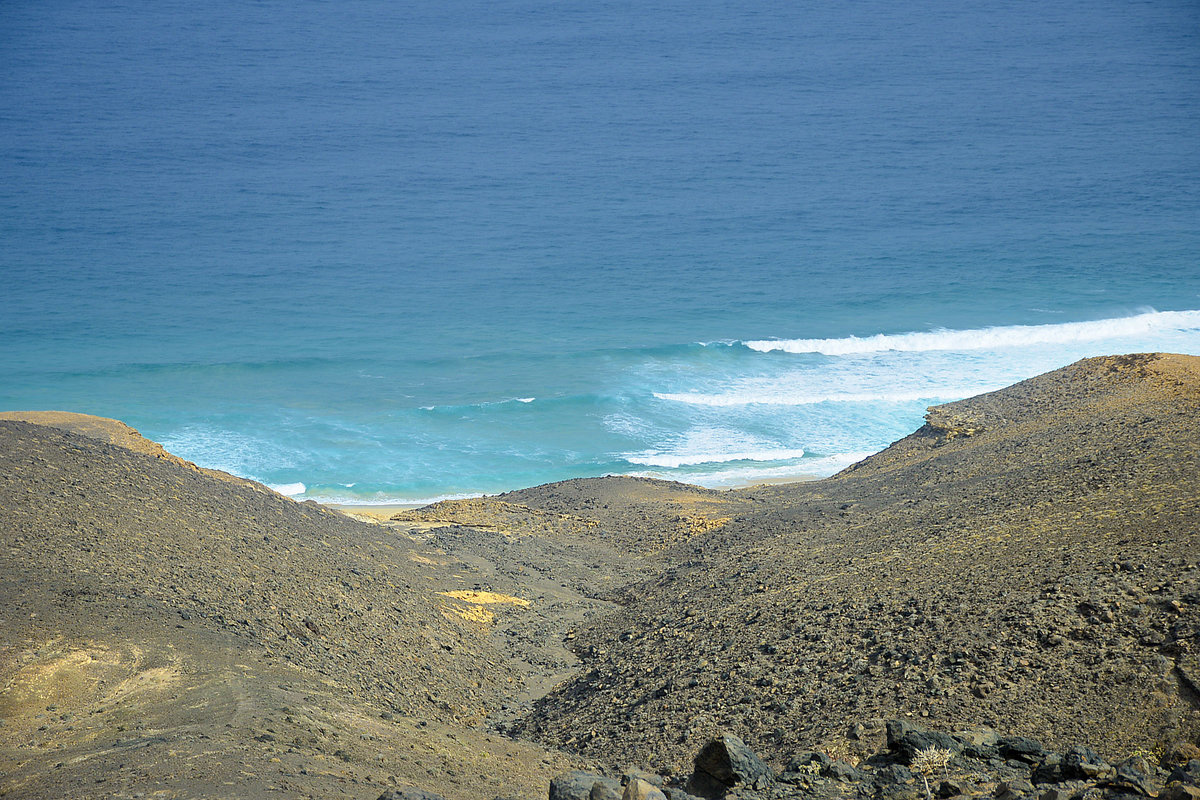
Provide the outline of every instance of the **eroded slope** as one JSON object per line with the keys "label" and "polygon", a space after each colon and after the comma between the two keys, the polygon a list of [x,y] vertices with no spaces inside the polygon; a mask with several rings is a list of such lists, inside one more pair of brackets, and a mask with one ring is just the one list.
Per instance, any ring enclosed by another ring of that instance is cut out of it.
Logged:
{"label": "eroded slope", "polygon": [[1149,355],[1091,359],[993,394],[933,409],[924,428],[849,471],[817,483],[754,489],[740,494],[756,508],[668,552],[671,564],[658,578],[629,589],[624,609],[580,633],[575,645],[585,663],[582,675],[542,700],[518,730],[613,763],[636,760],[679,769],[706,738],[725,728],[775,759],[820,744],[838,753],[860,747],[846,731],[856,723],[883,716],[918,715],[934,727],[989,725],[1063,745],[1084,740],[1115,755],[1195,738],[1200,731],[1197,698],[1200,595],[1200,359]]}

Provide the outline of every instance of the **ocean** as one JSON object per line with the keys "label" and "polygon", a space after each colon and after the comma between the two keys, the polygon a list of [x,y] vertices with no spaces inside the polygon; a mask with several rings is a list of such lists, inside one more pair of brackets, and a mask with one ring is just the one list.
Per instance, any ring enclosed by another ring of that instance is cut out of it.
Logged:
{"label": "ocean", "polygon": [[926,407],[1006,385],[1092,354],[1157,350],[1200,354],[1200,13],[1194,0],[792,3],[542,1],[98,2],[0,3],[0,409],[63,409],[120,418],[182,457],[267,483],[298,498],[350,503],[412,503],[501,491],[580,476],[638,474],[722,487],[832,473],[920,427]]}

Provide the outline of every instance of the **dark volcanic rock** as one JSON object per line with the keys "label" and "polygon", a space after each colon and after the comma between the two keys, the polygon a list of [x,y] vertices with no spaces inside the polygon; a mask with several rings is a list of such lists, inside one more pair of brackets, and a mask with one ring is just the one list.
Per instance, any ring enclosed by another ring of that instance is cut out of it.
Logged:
{"label": "dark volcanic rock", "polygon": [[1018,798],[1024,798],[1033,796],[1035,790],[1032,784],[1027,781],[1018,779],[999,783],[996,788],[994,794],[996,800],[1018,800]]}
{"label": "dark volcanic rock", "polygon": [[1034,739],[1027,737],[1014,736],[1001,738],[997,744],[997,749],[1002,757],[1032,764],[1037,762],[1047,753],[1041,743]]}
{"label": "dark volcanic rock", "polygon": [[695,757],[693,774],[687,788],[690,792],[707,797],[720,797],[729,789],[740,784],[756,784],[764,779],[769,780],[773,777],[771,770],[740,738],[730,734],[726,734],[706,745]]}
{"label": "dark volcanic rock", "polygon": [[887,737],[888,747],[909,764],[916,753],[934,748],[948,751],[952,754],[958,754],[962,749],[962,744],[950,734],[927,730],[908,721],[890,720],[887,724]]}
{"label": "dark volcanic rock", "polygon": [[1074,745],[1066,751],[1061,760],[1063,776],[1066,780],[1087,780],[1103,777],[1113,770],[1095,751],[1087,747],[1079,745]]}
{"label": "dark volcanic rock", "polygon": [[1192,785],[1200,786],[1200,759],[1193,759],[1183,764],[1178,766],[1172,771],[1168,777],[1168,783],[1179,782]]}
{"label": "dark volcanic rock", "polygon": [[1143,796],[1154,796],[1157,792],[1157,787],[1153,786],[1149,777],[1141,771],[1128,766],[1122,765],[1117,768],[1115,776],[1106,782],[1106,786],[1112,791]]}
{"label": "dark volcanic rock", "polygon": [[1164,789],[1158,796],[1159,800],[1200,800],[1200,787],[1187,784],[1174,784]]}
{"label": "dark volcanic rock", "polygon": [[573,771],[556,776],[551,782],[549,789],[549,800],[599,800],[608,792],[615,793],[618,798],[621,794],[621,786],[618,780],[600,775],[583,771]]}

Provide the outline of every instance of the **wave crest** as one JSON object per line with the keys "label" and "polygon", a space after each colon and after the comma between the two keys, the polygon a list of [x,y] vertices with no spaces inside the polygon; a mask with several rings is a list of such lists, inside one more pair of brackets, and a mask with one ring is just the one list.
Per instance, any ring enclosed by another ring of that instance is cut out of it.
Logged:
{"label": "wave crest", "polygon": [[654,398],[698,406],[725,407],[752,405],[798,406],[825,403],[898,403],[950,401],[1000,387],[983,388],[945,388],[910,392],[803,394],[774,391],[737,391],[726,393],[702,393],[698,392],[654,393]]}
{"label": "wave crest", "polygon": [[858,355],[889,351],[910,352],[986,350],[1095,341],[1158,333],[1200,329],[1200,310],[1162,312],[1152,311],[1132,316],[1094,321],[1035,325],[1020,325],[961,330],[942,329],[933,331],[826,339],[756,340],[742,342],[747,348],[760,352],[815,353],[832,356]]}
{"label": "wave crest", "polygon": [[741,452],[701,452],[663,453],[651,451],[623,454],[622,458],[629,463],[647,466],[674,468],[691,465],[724,463],[740,461],[749,461],[764,462],[790,460],[802,458],[806,452],[801,449],[772,449],[768,450]]}

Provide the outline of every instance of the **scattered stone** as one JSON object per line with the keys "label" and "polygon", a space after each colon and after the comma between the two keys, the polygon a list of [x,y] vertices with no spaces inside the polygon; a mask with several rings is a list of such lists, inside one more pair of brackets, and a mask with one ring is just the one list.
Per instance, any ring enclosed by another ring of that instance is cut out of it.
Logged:
{"label": "scattered stone", "polygon": [[845,761],[837,760],[831,762],[824,771],[824,775],[839,781],[846,782],[860,782],[866,779],[867,776],[860,770]]}
{"label": "scattered stone", "polygon": [[946,779],[939,783],[935,792],[935,796],[942,799],[960,796],[967,796],[979,793],[978,787],[974,784],[964,779]]}
{"label": "scattered stone", "polygon": [[1186,763],[1175,768],[1168,777],[1168,783],[1179,782],[1196,786],[1200,786],[1200,759],[1192,759]]}
{"label": "scattered stone", "polygon": [[1158,794],[1159,800],[1200,800],[1200,787],[1186,784],[1181,784],[1177,783],[1169,786]]}
{"label": "scattered stone", "polygon": [[1156,795],[1156,790],[1151,784],[1147,776],[1140,771],[1130,766],[1123,765],[1117,768],[1115,777],[1106,782],[1106,786],[1111,790],[1116,790],[1124,793],[1145,796],[1152,796]]}
{"label": "scattered stone", "polygon": [[999,783],[995,789],[994,796],[999,800],[1015,800],[1033,795],[1035,791],[1033,785],[1028,781],[1018,779]]}
{"label": "scattered stone", "polygon": [[400,788],[398,789],[389,789],[380,795],[376,800],[446,800],[441,795],[417,788]]}
{"label": "scattered stone", "polygon": [[1070,800],[1073,794],[1070,790],[1060,787],[1053,787],[1045,791],[1039,796],[1039,800]]}
{"label": "scattered stone", "polygon": [[1063,755],[1062,762],[1064,775],[1067,780],[1086,780],[1104,777],[1112,772],[1112,767],[1105,762],[1099,755],[1089,748],[1081,745],[1074,745]]}

